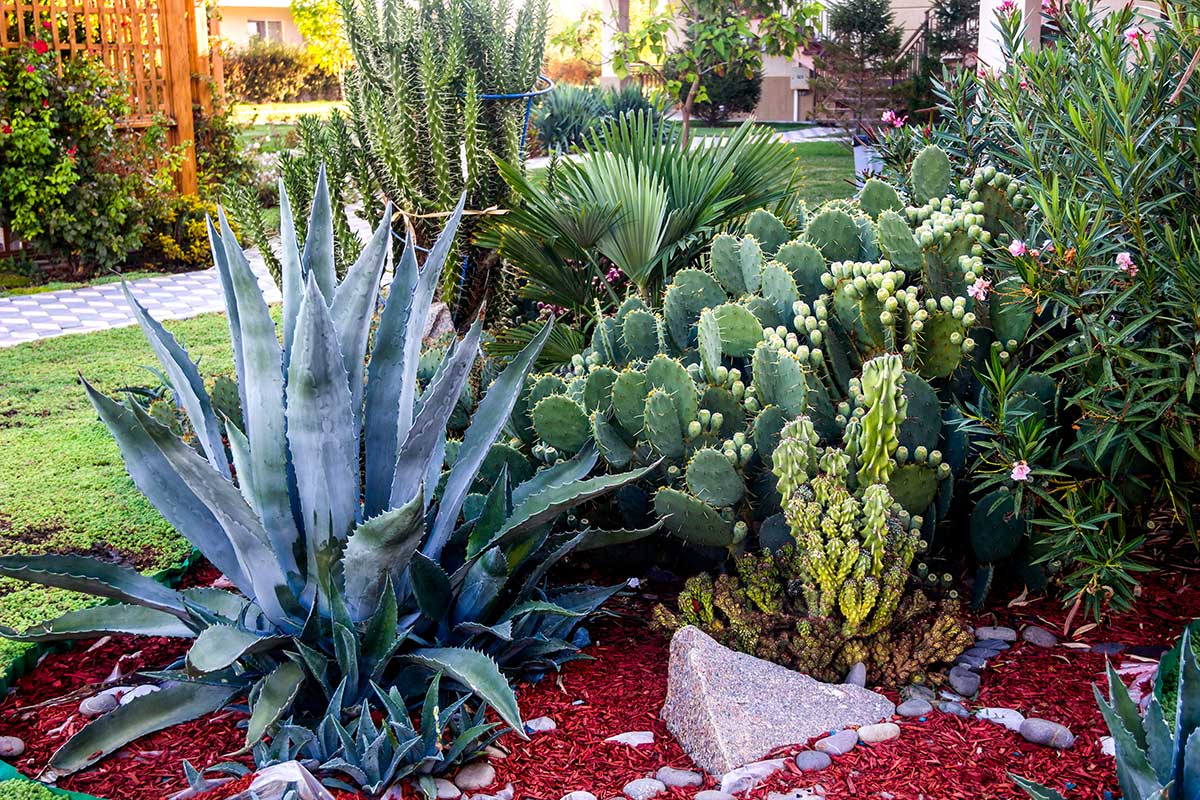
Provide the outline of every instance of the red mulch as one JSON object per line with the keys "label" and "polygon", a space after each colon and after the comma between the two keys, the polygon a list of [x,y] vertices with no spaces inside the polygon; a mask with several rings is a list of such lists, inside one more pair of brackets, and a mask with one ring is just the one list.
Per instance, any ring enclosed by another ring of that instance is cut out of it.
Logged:
{"label": "red mulch", "polygon": [[[1060,752],[1028,744],[1018,735],[995,724],[934,713],[925,720],[898,720],[904,733],[898,741],[853,750],[820,773],[781,772],[749,794],[750,800],[763,800],[771,792],[822,784],[831,800],[872,797],[887,791],[896,800],[966,800],[1023,798],[1006,774],[1020,774],[1057,788],[1070,800],[1102,797],[1116,788],[1112,759],[1100,753],[1098,738],[1107,733],[1092,696],[1092,683],[1101,680],[1105,657],[1088,651],[1063,647],[1043,651],[1021,642],[990,662],[977,703],[1010,708],[1066,724],[1078,737],[1074,749]],[[499,741],[512,755],[496,763],[498,774],[493,791],[512,781],[517,799],[556,800],[572,790],[587,790],[602,799],[619,795],[622,785],[666,765],[689,768],[690,761],[657,718],[666,690],[667,638],[646,626],[646,599],[628,599],[615,606],[630,615],[597,622],[589,659],[567,665],[562,673],[518,690],[524,717],[551,716],[559,727],[523,743],[510,733]],[[123,668],[161,666],[186,650],[185,642],[117,636],[94,651],[81,644],[70,652],[48,656],[34,674],[18,681],[15,691],[0,701],[0,735],[20,735],[30,748],[16,766],[33,776],[58,745],[82,724],[77,716],[64,729],[54,732],[77,711],[78,699],[24,714],[19,709],[103,680],[123,654]],[[182,758],[199,767],[221,761],[240,744],[239,714],[228,712],[148,736],[88,771],[62,780],[62,787],[121,800],[156,800],[184,787]],[[1187,620],[1200,615],[1200,579],[1184,574],[1160,574],[1149,578],[1136,610],[1063,641],[1118,642],[1132,646],[1168,646]],[[1067,612],[1053,599],[1008,606],[1001,600],[976,623],[1041,624],[1060,634]],[[656,743],[639,749],[603,742],[609,736],[635,730],[653,730]],[[220,800],[246,787],[242,778],[203,796],[205,800]],[[675,789],[662,798],[686,800],[696,791]],[[1073,632],[1088,622],[1076,617]]]}

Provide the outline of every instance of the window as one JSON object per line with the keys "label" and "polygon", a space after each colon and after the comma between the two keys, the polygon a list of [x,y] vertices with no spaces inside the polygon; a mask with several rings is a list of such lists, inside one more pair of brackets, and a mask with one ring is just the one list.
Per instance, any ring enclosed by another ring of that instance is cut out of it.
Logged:
{"label": "window", "polygon": [[247,25],[247,30],[249,37],[277,43],[282,41],[282,22],[277,20],[248,20]]}

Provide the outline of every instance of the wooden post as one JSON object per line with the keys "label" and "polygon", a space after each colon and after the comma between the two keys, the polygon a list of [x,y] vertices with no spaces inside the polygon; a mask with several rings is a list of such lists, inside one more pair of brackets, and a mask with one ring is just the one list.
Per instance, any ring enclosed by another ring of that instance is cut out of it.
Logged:
{"label": "wooden post", "polygon": [[184,157],[177,180],[178,189],[183,194],[196,194],[198,190],[193,115],[192,59],[191,54],[195,47],[196,33],[194,19],[190,13],[192,0],[161,0],[160,25],[163,38],[165,68],[167,80],[167,94],[175,123],[170,140],[173,146],[185,146]]}

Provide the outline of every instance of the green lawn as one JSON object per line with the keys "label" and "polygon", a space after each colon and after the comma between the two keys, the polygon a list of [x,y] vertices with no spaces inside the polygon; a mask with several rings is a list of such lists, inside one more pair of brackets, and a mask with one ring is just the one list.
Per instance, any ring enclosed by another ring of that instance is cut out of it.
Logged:
{"label": "green lawn", "polygon": [[[91,554],[154,571],[179,563],[190,549],[135,488],[124,470],[116,445],[94,413],[77,381],[80,371],[98,388],[112,393],[126,385],[146,385],[154,379],[139,367],[157,363],[138,326],[94,333],[58,337],[0,350],[0,553],[54,552]],[[0,624],[21,628],[88,602],[84,596],[0,578]],[[199,361],[205,375],[231,370],[227,323],[223,315],[210,315],[166,324]],[[27,646],[0,639],[0,671]]]}
{"label": "green lawn", "polygon": [[328,115],[334,108],[343,110],[347,107],[343,101],[312,101],[310,102],[247,104],[234,105],[233,115],[236,122],[241,125],[256,125],[273,123],[294,124],[299,116],[311,114]]}
{"label": "green lawn", "polygon": [[800,160],[801,193],[809,209],[827,200],[851,197],[855,192],[853,154],[847,146],[837,142],[801,142],[792,145]]}
{"label": "green lawn", "polygon": [[27,283],[24,276],[0,274],[0,295],[26,295],[112,283],[122,280],[134,280],[164,274],[150,271],[132,271],[120,274],[104,274],[86,281],[52,281],[42,284]]}

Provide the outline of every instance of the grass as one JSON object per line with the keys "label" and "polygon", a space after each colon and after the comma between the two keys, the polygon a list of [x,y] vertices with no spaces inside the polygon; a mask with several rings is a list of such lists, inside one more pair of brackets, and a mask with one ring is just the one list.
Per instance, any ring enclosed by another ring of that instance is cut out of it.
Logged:
{"label": "grass", "polygon": [[[8,296],[28,295],[113,283],[123,280],[133,280],[165,274],[151,271],[142,270],[140,271],[131,271],[120,274],[106,274],[84,281],[52,281],[42,284],[23,284],[19,282],[25,280],[22,276],[10,276],[0,275],[0,294]],[[12,283],[8,282],[11,277]]]}
{"label": "grass", "polygon": [[239,104],[234,107],[233,112],[235,122],[240,125],[257,125],[273,123],[294,124],[299,116],[311,114],[327,115],[334,109],[345,109],[346,105],[343,101],[311,101],[309,102],[284,103]]}
{"label": "grass", "polygon": [[[114,392],[124,386],[153,383],[153,378],[139,367],[157,363],[138,326],[46,339],[0,351],[0,553],[86,553],[134,565],[145,570],[158,570],[179,563],[191,549],[136,489],[124,469],[117,447],[89,404],[78,382],[78,371],[102,391]],[[81,595],[0,578],[0,624],[20,629],[93,601]],[[212,374],[232,369],[225,315],[214,314],[166,324],[200,361],[202,372]],[[0,639],[0,672],[28,645]]]}
{"label": "grass", "polygon": [[800,142],[791,145],[800,160],[801,194],[809,208],[831,199],[850,198],[855,192],[853,155],[847,146],[837,142]]}

